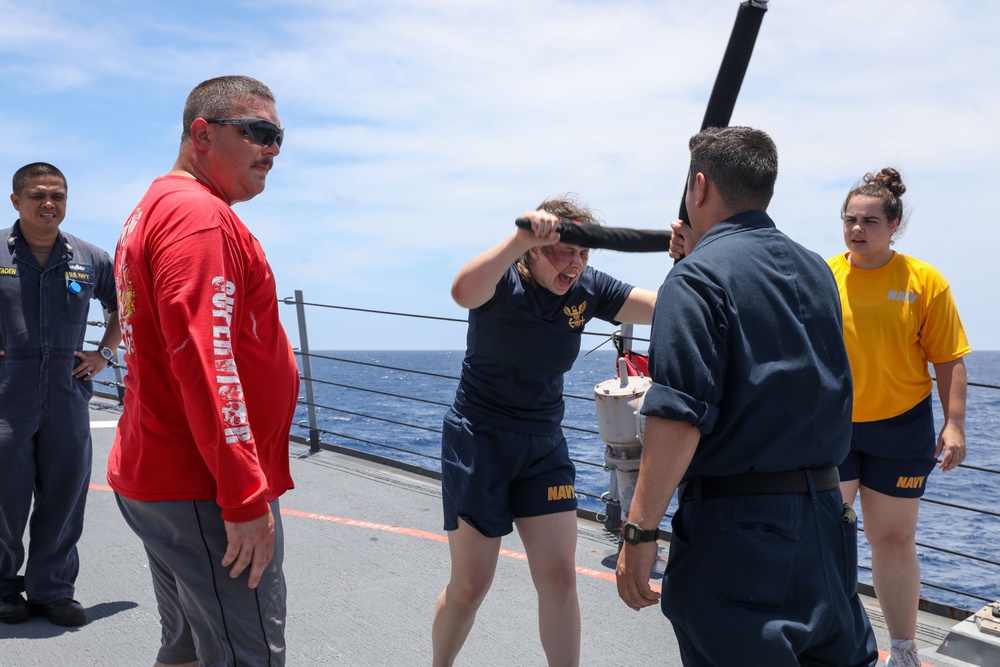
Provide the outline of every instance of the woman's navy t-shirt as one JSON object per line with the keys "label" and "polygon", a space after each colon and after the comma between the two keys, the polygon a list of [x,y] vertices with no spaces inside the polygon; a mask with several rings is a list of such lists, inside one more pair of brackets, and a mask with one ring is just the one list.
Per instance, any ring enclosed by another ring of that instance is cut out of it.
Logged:
{"label": "woman's navy t-shirt", "polygon": [[514,263],[499,281],[493,298],[484,305],[470,310],[466,355],[453,409],[466,418],[518,432],[546,435],[558,432],[564,412],[563,375],[571,368],[579,353],[581,336],[585,323],[595,318],[613,322],[633,287],[588,266],[567,293],[560,296],[524,280]]}

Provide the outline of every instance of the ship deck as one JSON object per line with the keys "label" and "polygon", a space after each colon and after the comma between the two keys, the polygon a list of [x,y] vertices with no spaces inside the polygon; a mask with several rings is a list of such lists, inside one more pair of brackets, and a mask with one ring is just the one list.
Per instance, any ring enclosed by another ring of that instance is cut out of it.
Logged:
{"label": "ship deck", "polygon": [[[429,665],[431,620],[437,595],[447,582],[449,557],[446,536],[441,526],[440,491],[437,481],[388,466],[328,451],[310,455],[307,446],[292,443],[292,474],[297,487],[282,497],[288,590],[287,665],[299,667],[327,666]],[[94,399],[91,412],[94,449],[94,467],[83,538],[80,543],[81,570],[77,583],[77,598],[87,607],[90,623],[80,628],[60,628],[36,617],[17,625],[0,625],[0,666],[128,666],[153,664],[159,640],[158,617],[142,545],[121,519],[113,494],[105,482],[105,469],[118,415],[117,406]],[[580,519],[577,553],[578,582],[583,628],[581,665],[681,665],[672,631],[657,606],[635,613],[619,601],[609,560],[616,543],[598,524]],[[545,665],[537,634],[535,597],[517,532],[505,539],[495,581],[456,665]],[[917,642],[927,651],[926,665],[961,667],[972,664],[940,656],[935,651],[957,622],[921,611]],[[882,648],[888,641],[876,599],[864,598]]]}

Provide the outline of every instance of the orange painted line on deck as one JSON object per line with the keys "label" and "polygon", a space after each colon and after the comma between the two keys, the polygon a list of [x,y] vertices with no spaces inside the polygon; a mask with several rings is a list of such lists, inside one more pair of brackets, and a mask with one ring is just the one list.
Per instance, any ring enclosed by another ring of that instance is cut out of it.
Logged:
{"label": "orange painted line on deck", "polygon": [[[281,509],[281,514],[343,525],[382,531],[445,543],[449,540],[446,535],[415,529],[367,521],[288,509]],[[580,566],[576,566],[576,571],[579,575],[616,583],[616,578],[614,574]],[[527,558],[526,554],[508,549],[501,548],[499,552],[501,556],[525,562]],[[112,491],[110,486],[91,483],[90,488],[95,490],[106,491]],[[651,588],[656,592],[660,592],[660,585],[650,584]]]}
{"label": "orange painted line on deck", "polygon": [[[287,509],[282,509],[281,514],[330,522],[345,525],[378,530],[446,543],[448,542],[447,536],[436,533],[379,523]],[[580,566],[576,566],[575,571],[580,575],[616,583],[616,578],[614,574]],[[500,548],[499,555],[519,561],[527,562],[527,555],[521,552]],[[660,586],[651,583],[651,587],[655,592],[660,592]]]}
{"label": "orange painted line on deck", "polygon": [[287,509],[281,509],[281,514],[317,520],[351,526],[383,531],[447,543],[447,536],[420,530],[360,520]]}

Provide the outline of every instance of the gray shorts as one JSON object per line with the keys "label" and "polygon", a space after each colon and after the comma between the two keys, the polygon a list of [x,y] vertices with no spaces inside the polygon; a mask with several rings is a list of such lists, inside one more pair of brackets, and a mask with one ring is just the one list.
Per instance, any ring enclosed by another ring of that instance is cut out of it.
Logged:
{"label": "gray shorts", "polygon": [[225,667],[233,665],[252,665],[264,667],[283,667],[285,663],[284,631],[286,611],[286,587],[282,569],[283,555],[283,535],[278,500],[271,502],[275,525],[275,552],[256,589],[247,588],[249,568],[234,580],[220,564],[227,547],[226,533],[219,506],[213,501],[171,501],[145,502],[132,500],[116,494],[121,513],[134,532],[142,539],[146,550],[161,621],[162,635],[157,661],[168,665],[197,661],[203,667]]}

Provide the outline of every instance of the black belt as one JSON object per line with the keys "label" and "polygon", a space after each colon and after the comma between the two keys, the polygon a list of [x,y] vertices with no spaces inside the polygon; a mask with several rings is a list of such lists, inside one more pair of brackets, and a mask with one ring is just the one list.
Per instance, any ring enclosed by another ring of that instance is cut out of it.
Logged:
{"label": "black belt", "polygon": [[693,478],[682,483],[678,489],[679,502],[689,501],[699,495],[703,498],[746,495],[810,493],[809,472],[812,477],[812,486],[815,491],[827,491],[838,487],[840,482],[838,468],[833,468],[809,471],[802,470],[782,472],[754,473],[722,477],[705,477]]}

